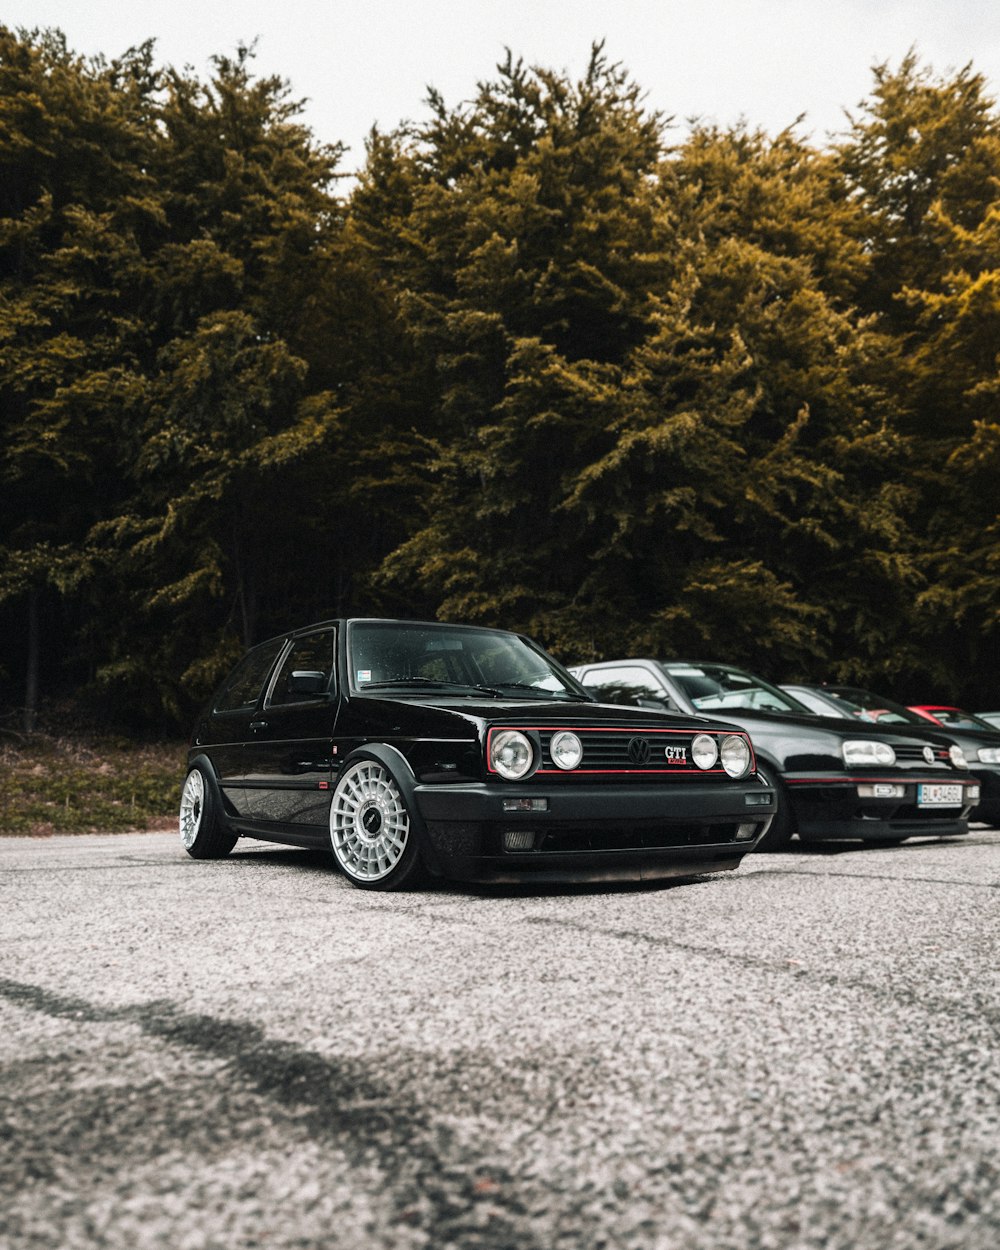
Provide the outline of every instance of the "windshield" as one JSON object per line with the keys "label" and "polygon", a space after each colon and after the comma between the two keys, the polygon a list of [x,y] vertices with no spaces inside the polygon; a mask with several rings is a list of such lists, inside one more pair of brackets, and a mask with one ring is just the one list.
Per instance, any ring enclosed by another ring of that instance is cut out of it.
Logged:
{"label": "windshield", "polygon": [[877,719],[873,713],[844,695],[825,687],[820,691],[815,693],[811,691],[795,691],[796,695],[821,715],[839,715],[845,718],[856,718],[872,722]]}
{"label": "windshield", "polygon": [[514,634],[467,627],[406,622],[359,621],[350,623],[347,639],[351,686],[356,692],[377,691],[420,694],[446,692],[450,695],[566,699],[592,701],[590,696],[543,651]]}
{"label": "windshield", "polygon": [[860,688],[848,687],[825,687],[823,691],[832,697],[839,697],[848,700],[857,707],[863,708],[871,718],[882,724],[919,724],[926,728],[928,723],[925,719],[912,712],[904,706],[884,696]]}
{"label": "windshield", "polygon": [[795,698],[760,678],[744,670],[720,664],[668,664],[663,666],[672,680],[682,687],[696,709],[707,711],[731,709],[760,710],[799,715],[812,713]]}

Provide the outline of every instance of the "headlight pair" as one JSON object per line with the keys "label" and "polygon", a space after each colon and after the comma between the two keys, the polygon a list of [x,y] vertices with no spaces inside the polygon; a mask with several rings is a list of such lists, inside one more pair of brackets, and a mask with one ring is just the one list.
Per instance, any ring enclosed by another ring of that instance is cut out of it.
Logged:
{"label": "headlight pair", "polygon": [[728,775],[734,778],[740,778],[749,771],[751,759],[750,748],[745,739],[735,734],[725,735],[720,744],[715,737],[707,734],[698,734],[692,742],[692,757],[696,765],[703,770],[711,769],[719,761]]}
{"label": "headlight pair", "polygon": [[[531,769],[535,759],[531,740],[523,733],[516,730],[503,730],[490,737],[489,762],[492,769],[508,781],[522,779]],[[569,731],[559,731],[552,736],[549,746],[549,753],[553,761],[560,769],[569,770],[576,768],[582,760],[583,752],[582,742],[577,735]]]}

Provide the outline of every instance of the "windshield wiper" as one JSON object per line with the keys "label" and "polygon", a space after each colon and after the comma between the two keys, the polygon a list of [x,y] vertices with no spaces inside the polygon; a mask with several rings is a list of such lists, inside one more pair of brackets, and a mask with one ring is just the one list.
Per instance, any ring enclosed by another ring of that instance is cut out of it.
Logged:
{"label": "windshield wiper", "polygon": [[552,690],[523,682],[498,682],[497,685],[503,690],[526,690],[541,698],[552,698],[573,697],[572,692],[564,689],[560,690]]}
{"label": "windshield wiper", "polygon": [[488,694],[498,698],[502,692],[495,688],[467,682],[450,681],[441,679],[419,678],[410,677],[374,682],[366,682],[358,688],[362,693],[370,689],[405,686],[417,686],[427,688],[445,688],[458,689]]}

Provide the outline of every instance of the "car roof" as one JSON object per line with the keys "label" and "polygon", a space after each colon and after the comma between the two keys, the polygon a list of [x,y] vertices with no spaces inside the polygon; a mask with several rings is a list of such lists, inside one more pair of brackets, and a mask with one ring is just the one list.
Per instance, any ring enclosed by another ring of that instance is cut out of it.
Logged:
{"label": "car roof", "polygon": [[360,623],[413,626],[423,628],[459,628],[477,632],[514,634],[522,637],[518,632],[497,627],[469,625],[462,622],[444,621],[433,621],[424,619],[377,617],[347,617],[345,618],[330,618],[314,622],[278,633],[254,645],[253,649],[278,640],[310,633],[323,628],[340,628]]}

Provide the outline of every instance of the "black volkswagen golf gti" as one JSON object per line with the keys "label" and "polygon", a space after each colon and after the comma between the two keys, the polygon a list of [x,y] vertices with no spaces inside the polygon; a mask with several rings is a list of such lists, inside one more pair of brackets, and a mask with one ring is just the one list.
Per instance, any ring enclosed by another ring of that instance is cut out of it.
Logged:
{"label": "black volkswagen golf gti", "polygon": [[600,705],[544,651],[522,635],[476,627],[422,622],[355,619],[320,623],[265,642],[248,653],[201,712],[192,736],[180,810],[181,841],[193,858],[222,858],[244,836],[306,847],[327,847],[346,876],[360,888],[391,889],[414,884],[425,869],[434,875],[477,881],[652,879],[735,868],[765,830],[775,809],[774,791],[756,776],[752,746],[745,730],[703,717]]}

